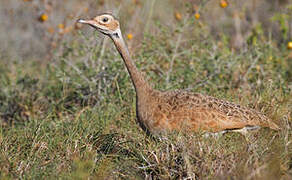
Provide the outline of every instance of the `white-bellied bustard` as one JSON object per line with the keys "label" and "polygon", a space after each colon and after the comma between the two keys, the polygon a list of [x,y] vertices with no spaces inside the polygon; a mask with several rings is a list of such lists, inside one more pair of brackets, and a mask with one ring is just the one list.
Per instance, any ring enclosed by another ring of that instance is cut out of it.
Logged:
{"label": "white-bellied bustard", "polygon": [[244,130],[257,127],[268,127],[277,130],[280,128],[268,118],[259,112],[248,108],[209,96],[180,90],[168,91],[164,92],[152,89],[150,85],[145,80],[135,65],[131,58],[121,32],[119,22],[112,14],[104,13],[90,20],[78,20],[79,23],[87,24],[93,27],[100,32],[110,37],[113,41],[125,64],[132,80],[136,93],[136,109],[137,119],[141,127],[148,132],[155,135],[175,130],[188,132],[191,131],[196,132],[200,130],[208,132],[225,132],[229,130]]}

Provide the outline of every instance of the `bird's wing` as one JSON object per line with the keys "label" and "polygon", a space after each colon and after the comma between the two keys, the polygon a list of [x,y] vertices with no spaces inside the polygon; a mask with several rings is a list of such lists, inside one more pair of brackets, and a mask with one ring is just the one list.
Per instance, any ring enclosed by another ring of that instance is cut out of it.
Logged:
{"label": "bird's wing", "polygon": [[163,98],[164,102],[159,103],[161,115],[165,120],[168,124],[171,129],[176,129],[181,126],[185,126],[189,129],[198,130],[200,129],[215,132],[227,129],[238,129],[242,128],[246,126],[260,126],[269,127],[273,129],[279,129],[279,127],[269,119],[261,113],[251,109],[226,101],[218,99],[214,97],[203,95],[198,93],[194,93],[186,91],[171,91],[162,93]]}

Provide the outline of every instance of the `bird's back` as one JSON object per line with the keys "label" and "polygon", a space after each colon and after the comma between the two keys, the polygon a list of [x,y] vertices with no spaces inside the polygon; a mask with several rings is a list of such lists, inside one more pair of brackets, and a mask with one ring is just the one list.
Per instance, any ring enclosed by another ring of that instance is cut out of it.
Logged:
{"label": "bird's back", "polygon": [[154,101],[152,103],[152,109],[151,116],[147,117],[152,119],[147,125],[150,131],[157,132],[168,130],[180,130],[184,129],[188,131],[196,131],[201,130],[211,132],[217,132],[230,129],[240,129],[249,126],[256,126],[269,127],[272,129],[278,129],[280,128],[263,114],[252,109],[248,108],[226,101],[218,99],[217,98],[196,93],[185,91],[176,90],[176,91],[161,92],[155,95]]}

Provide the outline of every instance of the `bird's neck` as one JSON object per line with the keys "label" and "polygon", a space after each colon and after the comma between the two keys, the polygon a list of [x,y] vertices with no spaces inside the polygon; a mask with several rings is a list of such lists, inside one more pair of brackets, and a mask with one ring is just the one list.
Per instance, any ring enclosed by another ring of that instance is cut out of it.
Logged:
{"label": "bird's neck", "polygon": [[138,97],[147,94],[147,91],[150,91],[151,89],[150,85],[146,82],[142,74],[137,68],[130,55],[126,45],[124,41],[121,33],[119,29],[115,34],[111,36],[111,38],[113,41],[125,64],[127,69],[129,73],[134,86]]}

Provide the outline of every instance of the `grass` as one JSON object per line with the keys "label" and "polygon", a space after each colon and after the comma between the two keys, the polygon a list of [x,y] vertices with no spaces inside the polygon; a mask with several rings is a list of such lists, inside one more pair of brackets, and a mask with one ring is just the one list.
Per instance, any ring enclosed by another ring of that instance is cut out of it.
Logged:
{"label": "grass", "polygon": [[201,133],[189,135],[176,133],[169,135],[169,139],[157,140],[149,138],[136,123],[135,106],[135,94],[128,75],[120,58],[113,45],[99,34],[96,42],[96,34],[84,34],[80,31],[78,40],[73,40],[69,44],[65,41],[60,51],[55,51],[53,60],[45,62],[31,60],[19,61],[2,57],[0,63],[0,118],[1,122],[0,143],[0,179],[57,179],[166,179],[182,179],[188,177],[199,179],[288,179],[292,178],[291,111],[292,107],[291,84],[291,51],[275,45],[272,40],[259,39],[257,44],[252,44],[243,52],[235,52],[230,49],[225,37],[215,39],[198,25],[194,28],[187,21],[178,23],[187,23],[177,28],[170,28],[157,22],[158,30],[155,34],[147,34],[133,56],[139,69],[146,73],[148,79],[154,87],[162,90],[177,89],[188,89],[232,101],[261,111],[282,127],[282,131],[276,132],[266,129],[262,129],[251,134],[248,140],[236,133],[230,133],[218,138],[204,138]]}

